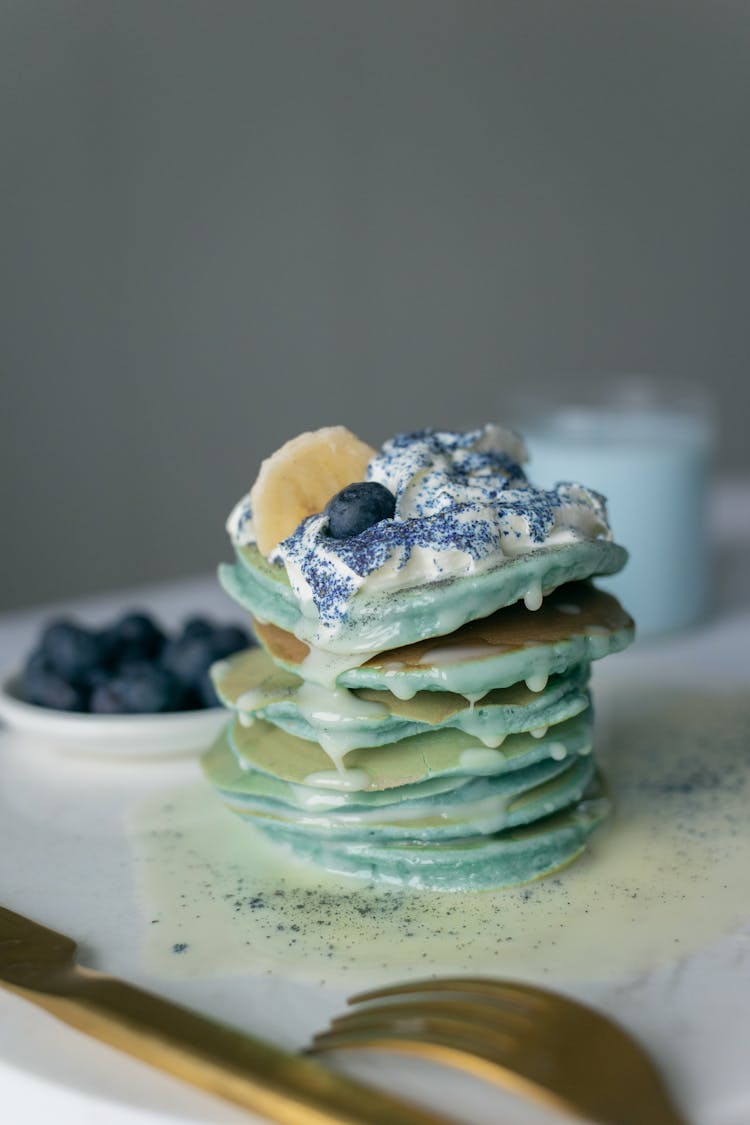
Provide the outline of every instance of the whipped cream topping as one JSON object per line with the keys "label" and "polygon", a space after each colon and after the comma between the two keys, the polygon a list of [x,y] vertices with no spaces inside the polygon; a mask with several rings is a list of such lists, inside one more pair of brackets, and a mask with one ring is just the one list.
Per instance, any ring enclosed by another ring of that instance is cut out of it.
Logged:
{"label": "whipped cream topping", "polygon": [[226,529],[232,542],[237,546],[247,546],[255,542],[255,535],[252,518],[252,511],[249,494],[245,494],[234,506],[226,522]]}
{"label": "whipped cream topping", "polygon": [[[599,538],[611,539],[604,497],[580,484],[562,482],[545,491],[531,486],[522,467],[527,459],[524,443],[516,433],[493,424],[465,433],[425,430],[399,435],[386,442],[367,467],[367,479],[381,483],[396,496],[395,515],[350,538],[338,540],[329,536],[325,514],[311,515],[271,553],[271,560],[284,566],[303,613],[318,620],[325,631],[337,630],[354,595],[377,595],[440,580],[476,574],[500,565],[503,560],[553,546]],[[234,507],[226,526],[238,547],[254,542],[251,510],[246,496]]]}

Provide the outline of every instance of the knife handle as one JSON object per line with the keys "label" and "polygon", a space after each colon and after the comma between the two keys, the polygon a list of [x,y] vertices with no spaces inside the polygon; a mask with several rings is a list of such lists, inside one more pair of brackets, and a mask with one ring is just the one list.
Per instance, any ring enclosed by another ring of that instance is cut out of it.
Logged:
{"label": "knife handle", "polygon": [[75,966],[59,974],[54,983],[46,979],[43,990],[18,983],[4,985],[77,1029],[204,1090],[253,1111],[281,1125],[448,1125],[446,1119],[334,1072],[315,1061],[284,1050],[109,976]]}

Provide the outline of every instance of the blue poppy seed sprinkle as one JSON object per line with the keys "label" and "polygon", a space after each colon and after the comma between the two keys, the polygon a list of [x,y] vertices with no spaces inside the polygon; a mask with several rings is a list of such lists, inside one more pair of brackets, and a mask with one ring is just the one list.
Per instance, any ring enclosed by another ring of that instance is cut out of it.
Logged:
{"label": "blue poppy seed sprinkle", "polygon": [[[426,429],[395,435],[367,465],[366,479],[389,490],[395,499],[395,513],[346,538],[332,536],[325,511],[307,518],[270,555],[271,562],[285,566],[293,590],[303,605],[311,602],[322,626],[332,631],[345,622],[352,599],[365,589],[371,594],[389,593],[410,586],[467,575],[549,544],[610,535],[604,498],[578,484],[565,481],[548,490],[532,487],[522,467],[528,457],[521,437],[493,424],[463,433]],[[252,515],[248,501],[237,504],[230,519],[233,536],[252,535]]]}

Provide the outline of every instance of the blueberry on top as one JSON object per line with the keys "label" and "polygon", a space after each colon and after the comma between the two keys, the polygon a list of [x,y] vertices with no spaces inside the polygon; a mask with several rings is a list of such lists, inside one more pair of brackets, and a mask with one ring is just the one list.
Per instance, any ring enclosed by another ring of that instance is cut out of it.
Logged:
{"label": "blueberry on top", "polygon": [[334,539],[345,539],[359,534],[375,524],[394,516],[396,500],[393,494],[384,486],[377,482],[359,482],[345,487],[330,500],[325,510],[328,520],[328,532]]}

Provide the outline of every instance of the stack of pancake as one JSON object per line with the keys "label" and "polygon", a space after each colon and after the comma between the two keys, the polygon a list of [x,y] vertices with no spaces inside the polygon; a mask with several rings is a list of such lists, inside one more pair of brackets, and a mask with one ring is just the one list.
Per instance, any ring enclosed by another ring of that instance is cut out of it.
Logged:
{"label": "stack of pancake", "polygon": [[228,592],[252,614],[259,645],[216,665],[212,674],[219,697],[234,714],[224,734],[204,758],[205,773],[229,808],[279,843],[331,870],[389,883],[447,890],[495,888],[525,882],[556,870],[580,854],[607,807],[598,788],[592,750],[592,713],[588,686],[591,662],[625,647],[633,637],[633,623],[614,598],[591,584],[592,575],[616,572],[625,562],[625,551],[604,537],[570,539],[509,557],[500,555],[479,573],[461,574],[350,598],[343,628],[335,635],[320,628],[320,618],[292,586],[286,567],[262,555],[255,542],[236,543],[236,563],[222,568],[221,579]]}

